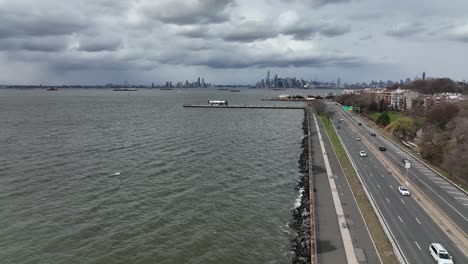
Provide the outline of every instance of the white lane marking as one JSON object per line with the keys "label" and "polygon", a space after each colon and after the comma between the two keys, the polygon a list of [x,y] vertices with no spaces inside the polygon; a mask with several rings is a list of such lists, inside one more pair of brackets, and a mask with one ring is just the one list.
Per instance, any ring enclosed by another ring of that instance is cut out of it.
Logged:
{"label": "white lane marking", "polygon": [[377,185],[377,186],[380,190],[380,185],[378,184]]}
{"label": "white lane marking", "polygon": [[386,200],[389,204],[391,202],[389,200],[386,196]]}
{"label": "white lane marking", "polygon": [[439,186],[439,187],[447,189],[452,189],[457,190],[455,187],[449,186]]}
{"label": "white lane marking", "polygon": [[421,251],[422,250],[418,243],[416,242],[418,241],[414,241],[416,245],[419,249]]}
{"label": "white lane marking", "polygon": [[421,223],[417,217],[416,220],[420,225]]}
{"label": "white lane marking", "polygon": [[390,186],[390,187],[393,191],[393,186],[391,185]]}
{"label": "white lane marking", "polygon": [[452,186],[452,184],[447,182],[440,182],[437,184],[446,185]]}
{"label": "white lane marking", "polygon": [[399,220],[403,223],[403,221],[400,216],[398,216]]}
{"label": "white lane marking", "polygon": [[[430,190],[438,197],[444,202],[455,212],[459,215],[466,221],[468,222],[468,220],[465,216],[464,214],[463,214],[454,207],[446,200],[436,191],[425,182],[422,178],[411,171],[410,172],[420,183],[424,185]],[[393,157],[394,159],[396,158],[394,157]],[[431,196],[430,194],[429,196]]]}
{"label": "white lane marking", "polygon": [[446,181],[439,179],[434,179],[433,182],[440,184],[448,183]]}
{"label": "white lane marking", "polygon": [[384,178],[384,174],[381,174],[382,178]]}
{"label": "white lane marking", "polygon": [[447,193],[451,193],[465,196],[465,194],[460,192],[449,192]]}
{"label": "white lane marking", "polygon": [[454,197],[455,199],[460,200],[468,200],[468,198]]}
{"label": "white lane marking", "polygon": [[401,202],[404,204],[406,203],[400,198]]}

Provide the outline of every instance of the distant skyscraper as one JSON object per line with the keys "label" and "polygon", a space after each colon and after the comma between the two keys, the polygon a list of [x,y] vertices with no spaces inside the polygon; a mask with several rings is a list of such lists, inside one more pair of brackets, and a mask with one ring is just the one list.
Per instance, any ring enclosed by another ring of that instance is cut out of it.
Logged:
{"label": "distant skyscraper", "polygon": [[198,87],[200,87],[200,83],[201,85],[200,81],[200,77],[198,77],[197,86]]}
{"label": "distant skyscraper", "polygon": [[338,78],[337,80],[337,84],[339,87],[340,83],[340,78]]}
{"label": "distant skyscraper", "polygon": [[267,77],[266,81],[268,89],[271,85],[270,80],[270,72],[268,69],[267,73]]}
{"label": "distant skyscraper", "polygon": [[205,88],[203,87],[205,87],[205,83],[204,78],[202,78],[201,83],[201,87]]}
{"label": "distant skyscraper", "polygon": [[425,72],[423,72],[422,75],[422,80],[425,80]]}

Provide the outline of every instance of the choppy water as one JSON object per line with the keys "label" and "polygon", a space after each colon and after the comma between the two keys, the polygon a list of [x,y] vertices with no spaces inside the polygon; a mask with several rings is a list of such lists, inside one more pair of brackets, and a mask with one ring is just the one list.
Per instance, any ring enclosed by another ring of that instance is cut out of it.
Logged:
{"label": "choppy water", "polygon": [[182,104],[189,103],[200,104],[213,99],[228,100],[232,104],[274,104],[274,102],[260,102],[261,98],[273,96],[273,92],[246,89],[239,93],[214,90],[186,90],[178,91],[142,90],[131,93],[106,90],[64,90],[53,92],[34,90],[0,90],[0,263],[289,263],[291,259],[291,240],[293,233],[287,225],[297,197],[296,184],[300,176],[297,163],[300,154],[302,110],[222,109],[199,109],[183,108]]}

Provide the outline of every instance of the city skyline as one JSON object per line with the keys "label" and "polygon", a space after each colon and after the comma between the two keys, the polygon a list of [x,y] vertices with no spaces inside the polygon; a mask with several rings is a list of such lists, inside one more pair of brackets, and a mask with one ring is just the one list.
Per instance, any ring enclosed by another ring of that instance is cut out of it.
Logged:
{"label": "city skyline", "polygon": [[147,84],[196,80],[200,75],[214,84],[254,84],[265,77],[265,72],[311,80],[315,78],[332,82],[340,78],[341,83],[366,82],[370,80],[399,80],[405,76],[420,76],[423,71],[427,77],[447,77],[459,81],[468,80],[467,62],[463,55],[468,41],[468,1],[454,0],[449,4],[434,0],[424,1],[424,4],[404,1],[340,0],[263,0],[254,2],[245,0],[208,0],[192,1],[186,0],[136,1],[83,1],[75,3],[52,0],[33,1],[29,0],[0,0],[0,13],[2,20],[0,27],[0,84],[40,84],[47,85],[124,83]]}

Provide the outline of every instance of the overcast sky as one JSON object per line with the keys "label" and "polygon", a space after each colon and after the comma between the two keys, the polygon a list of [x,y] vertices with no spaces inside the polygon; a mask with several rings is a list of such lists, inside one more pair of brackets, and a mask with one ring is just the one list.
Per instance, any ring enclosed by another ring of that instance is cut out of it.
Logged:
{"label": "overcast sky", "polygon": [[194,80],[199,76],[212,83],[219,84],[237,83],[242,84],[253,84],[265,77],[268,69],[279,76],[293,76],[307,80],[336,80],[339,76],[343,82],[379,80],[398,80],[421,75],[424,70],[429,77],[449,77],[456,80],[468,80],[468,0],[462,0],[197,0],[0,0],[0,84],[90,84],[123,83],[145,84]]}

